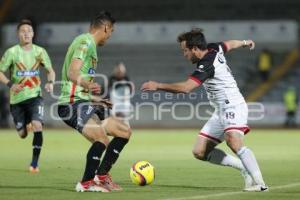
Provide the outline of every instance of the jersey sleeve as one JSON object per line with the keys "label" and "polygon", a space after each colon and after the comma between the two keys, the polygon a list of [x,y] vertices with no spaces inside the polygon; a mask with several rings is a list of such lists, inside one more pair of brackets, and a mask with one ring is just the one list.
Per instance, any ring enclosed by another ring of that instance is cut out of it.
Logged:
{"label": "jersey sleeve", "polygon": [[218,48],[221,47],[223,52],[226,53],[227,53],[228,49],[228,48],[225,42],[220,42],[216,43],[209,43],[207,46],[208,49],[212,49],[217,51],[218,53],[220,49]]}
{"label": "jersey sleeve", "polygon": [[214,75],[214,69],[215,69],[212,63],[207,61],[203,61],[199,63],[196,69],[189,77],[191,79],[196,82],[200,85],[201,84],[209,78],[212,78]]}
{"label": "jersey sleeve", "polygon": [[13,54],[8,50],[7,50],[2,57],[0,61],[0,71],[5,72],[6,72],[8,68],[12,65],[13,61]]}
{"label": "jersey sleeve", "polygon": [[85,59],[87,56],[88,52],[88,48],[89,46],[87,42],[86,41],[82,41],[78,47],[74,50],[74,53],[72,58],[76,58],[81,60],[85,60]]}
{"label": "jersey sleeve", "polygon": [[45,68],[48,69],[52,68],[52,66],[50,58],[48,54],[45,49],[42,49],[42,63]]}

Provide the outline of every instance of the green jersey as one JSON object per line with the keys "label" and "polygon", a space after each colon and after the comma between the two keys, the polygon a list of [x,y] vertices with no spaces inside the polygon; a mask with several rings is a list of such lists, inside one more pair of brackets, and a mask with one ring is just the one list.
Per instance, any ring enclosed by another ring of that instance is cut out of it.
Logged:
{"label": "green jersey", "polygon": [[80,74],[83,79],[87,80],[92,82],[94,77],[97,64],[97,59],[98,61],[97,54],[96,45],[94,39],[91,34],[87,33],[86,34],[82,34],[76,37],[72,43],[69,47],[65,59],[62,71],[62,83],[61,94],[59,98],[59,103],[64,104],[69,103],[73,103],[79,100],[90,100],[91,93],[79,85],[76,84],[69,80],[68,75],[70,65],[73,59],[79,59],[83,61],[83,64],[80,70]]}
{"label": "green jersey", "polygon": [[10,78],[13,84],[20,84],[24,88],[18,93],[10,92],[10,104],[14,104],[19,103],[28,99],[36,97],[41,95],[41,90],[40,83],[41,85],[40,76],[40,72],[39,68],[42,64],[47,70],[52,67],[50,59],[47,53],[44,48],[38,46],[33,44],[31,50],[24,50],[20,45],[16,45],[10,48],[6,51],[1,59],[0,64],[0,71],[5,72],[8,70],[10,71]]}

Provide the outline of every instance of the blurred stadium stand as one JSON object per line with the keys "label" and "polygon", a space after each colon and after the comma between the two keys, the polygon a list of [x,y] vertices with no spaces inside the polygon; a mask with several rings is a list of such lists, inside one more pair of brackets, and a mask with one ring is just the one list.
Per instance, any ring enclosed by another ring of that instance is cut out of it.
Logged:
{"label": "blurred stadium stand", "polygon": [[119,21],[148,21],[191,20],[244,20],[252,19],[256,20],[267,19],[291,19],[300,20],[300,2],[297,0],[254,0],[241,2],[240,0],[233,0],[229,1],[223,0],[212,0],[208,1],[190,0],[186,1],[178,0],[142,0],[126,0],[122,1],[118,0],[112,0],[108,1],[102,0],[90,0],[86,1],[80,0],[59,1],[47,0],[13,0],[13,5],[7,19],[8,22],[17,22],[21,17],[34,14],[36,19],[40,22],[60,22],[87,21],[96,13],[102,9],[110,10]]}
{"label": "blurred stadium stand", "polygon": [[[9,0],[11,4],[10,10],[3,21],[7,24],[18,21],[25,16],[34,19],[39,26],[51,22],[55,25],[62,25],[69,22],[86,22],[100,10],[105,9],[111,11],[118,21],[137,23],[142,24],[146,21],[164,22],[169,21],[181,23],[193,21],[214,20],[225,20],[229,24],[238,20],[251,20],[255,22],[261,20],[275,20],[292,19],[292,21],[300,21],[300,1],[294,0],[257,0],[247,1],[241,4],[239,0],[226,1],[220,0],[203,1],[193,0],[187,1],[173,0],[157,1],[159,0],[145,1],[134,0],[126,1],[109,0],[111,1],[95,0],[84,1],[80,0],[65,1],[33,0],[29,1],[23,0]],[[136,87],[136,92],[132,100],[132,104],[143,102],[139,88],[144,81],[151,80],[170,82],[184,80],[193,70],[193,66],[183,58],[181,50],[176,42],[176,38],[172,38],[173,43],[160,44],[159,40],[155,45],[150,42],[146,44],[133,44],[129,42],[125,44],[109,43],[103,48],[99,49],[100,60],[97,71],[109,76],[114,66],[121,61],[127,66],[128,74]],[[291,43],[283,44],[268,42],[257,45],[258,49],[251,52],[245,48],[227,54],[227,60],[237,81],[243,95],[247,96],[262,84],[257,72],[256,61],[259,51],[266,46],[274,53],[274,67],[281,66],[285,59],[292,49],[298,45],[298,41]],[[268,114],[268,118],[250,123],[258,126],[265,125],[279,125],[284,122],[285,112],[282,103],[282,95],[288,86],[293,85],[300,91],[299,79],[300,73],[300,62],[297,61],[290,70],[261,97],[256,100],[264,103],[266,110],[264,114]],[[177,127],[200,127],[206,120],[200,122],[196,119],[181,122],[173,120],[168,116],[156,121],[151,119],[151,108],[144,108],[140,120],[133,120],[133,126],[156,127],[166,127],[170,126]],[[39,41],[45,46],[51,58],[57,74],[57,81],[61,76],[61,69],[68,44],[55,45],[47,43],[48,36],[52,34],[50,29],[39,32]],[[182,98],[176,98],[170,101],[187,101],[194,104],[207,101],[206,94],[201,87],[200,92],[201,96],[195,99]],[[47,114],[51,104],[57,101],[44,92]],[[46,114],[46,124],[55,127],[63,126],[62,122],[54,121]],[[165,97],[148,99],[156,104],[166,101]],[[2,55],[7,46],[3,44],[0,48],[0,55]],[[186,113],[186,108],[179,108],[179,113]],[[59,88],[55,86],[55,94],[59,94]],[[283,32],[287,29],[283,24],[281,28]],[[271,117],[275,115],[279,116],[275,120]],[[79,28],[78,32],[85,31]],[[68,39],[73,40],[73,36]],[[225,27],[223,31],[227,32]]]}

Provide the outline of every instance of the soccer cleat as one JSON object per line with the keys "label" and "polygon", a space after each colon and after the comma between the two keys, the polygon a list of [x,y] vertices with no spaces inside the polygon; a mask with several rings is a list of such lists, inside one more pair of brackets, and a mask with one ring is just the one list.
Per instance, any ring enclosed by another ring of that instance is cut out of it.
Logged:
{"label": "soccer cleat", "polygon": [[121,191],[123,190],[122,187],[121,187],[117,184],[113,182],[111,177],[108,173],[107,175],[96,175],[94,179],[94,180],[96,184],[101,184],[105,186],[107,188],[112,191]]}
{"label": "soccer cleat", "polygon": [[244,187],[245,189],[251,187],[255,184],[251,176],[246,169],[242,169],[244,170],[241,170],[241,174],[244,179],[245,187]]}
{"label": "soccer cleat", "polygon": [[96,184],[93,180],[89,180],[89,181],[82,182],[78,182],[75,188],[76,191],[79,192],[110,192],[107,188],[103,187],[100,185]]}
{"label": "soccer cleat", "polygon": [[29,168],[29,172],[32,173],[39,173],[39,168],[37,167],[30,166]]}
{"label": "soccer cleat", "polygon": [[251,186],[247,188],[246,188],[242,191],[247,192],[267,192],[269,190],[268,186],[264,185],[255,185]]}

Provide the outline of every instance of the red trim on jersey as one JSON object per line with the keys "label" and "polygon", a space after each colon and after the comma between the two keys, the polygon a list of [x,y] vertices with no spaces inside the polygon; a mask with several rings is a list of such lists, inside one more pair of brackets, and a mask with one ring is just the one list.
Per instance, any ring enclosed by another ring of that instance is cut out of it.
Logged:
{"label": "red trim on jersey", "polygon": [[225,48],[224,53],[228,52],[229,48],[227,43],[225,42],[221,42],[223,43]]}
{"label": "red trim on jersey", "polygon": [[214,52],[212,51],[217,52],[216,50],[212,48],[208,48],[208,52]]}
{"label": "red trim on jersey", "polygon": [[72,85],[70,97],[70,103],[74,103],[75,92],[76,88],[76,84],[74,82]]}
{"label": "red trim on jersey", "polygon": [[224,132],[226,132],[230,130],[238,130],[244,132],[245,136],[250,130],[250,128],[246,126],[247,127],[230,127],[225,129]]}
{"label": "red trim on jersey", "polygon": [[28,87],[30,88],[34,87],[33,86],[32,82],[28,79],[23,83],[23,85]]}
{"label": "red trim on jersey", "polygon": [[219,143],[223,142],[217,138],[211,136],[202,132],[200,132],[199,135],[203,136],[212,140],[218,143]]}
{"label": "red trim on jersey", "polygon": [[36,85],[40,84],[39,83],[39,81],[37,77],[32,77],[31,79],[33,80]]}
{"label": "red trim on jersey", "polygon": [[190,79],[194,81],[199,85],[203,84],[202,83],[202,81],[201,81],[196,78],[192,76],[189,76],[189,80]]}

